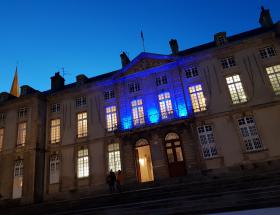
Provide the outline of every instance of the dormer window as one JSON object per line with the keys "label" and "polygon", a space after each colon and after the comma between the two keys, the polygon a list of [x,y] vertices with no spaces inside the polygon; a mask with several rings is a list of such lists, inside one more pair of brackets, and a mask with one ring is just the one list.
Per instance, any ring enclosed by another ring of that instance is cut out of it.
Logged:
{"label": "dormer window", "polygon": [[128,85],[129,93],[131,93],[136,92],[140,90],[140,84],[137,82],[133,82]]}
{"label": "dormer window", "polygon": [[197,76],[198,76],[198,71],[197,67],[191,67],[185,70],[186,74],[186,78],[191,78]]}
{"label": "dormer window", "polygon": [[156,86],[164,85],[167,84],[167,79],[166,75],[162,75],[164,76],[157,77],[156,80]]}
{"label": "dormer window", "polygon": [[105,91],[104,94],[104,99],[107,100],[114,98],[115,98],[115,95],[114,90],[108,90],[110,91]]}
{"label": "dormer window", "polygon": [[86,100],[86,96],[84,96],[76,98],[76,105],[77,109],[79,107],[85,106],[87,102]]}
{"label": "dormer window", "polygon": [[228,57],[221,59],[221,63],[224,70],[225,69],[230,68],[236,66],[236,64],[235,60],[233,56],[229,56],[231,57]]}
{"label": "dormer window", "polygon": [[218,33],[214,35],[214,39],[215,41],[217,46],[221,46],[226,44],[227,43],[226,32],[222,32]]}
{"label": "dormer window", "polygon": [[259,49],[259,53],[260,53],[262,59],[269,58],[275,56],[276,56],[276,49],[275,51],[274,47],[270,46],[266,47],[265,47],[261,49]]}
{"label": "dormer window", "polygon": [[25,106],[24,108],[20,108],[18,112],[18,116],[19,118],[23,118],[27,117],[28,110]]}

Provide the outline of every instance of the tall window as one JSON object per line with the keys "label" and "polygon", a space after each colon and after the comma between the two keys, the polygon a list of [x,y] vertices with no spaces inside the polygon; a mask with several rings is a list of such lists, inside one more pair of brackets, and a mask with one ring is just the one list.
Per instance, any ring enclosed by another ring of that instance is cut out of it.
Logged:
{"label": "tall window", "polygon": [[173,115],[173,110],[172,103],[171,99],[170,94],[169,92],[164,92],[166,93],[162,93],[158,95],[159,102],[161,114],[161,118],[164,119],[166,119]]}
{"label": "tall window", "polygon": [[247,116],[249,117],[245,117],[238,120],[239,127],[245,144],[246,150],[247,151],[254,151],[261,150],[263,147],[259,136],[257,130],[255,122],[253,117],[251,116]]}
{"label": "tall window", "polygon": [[132,93],[140,90],[140,84],[137,82],[131,82],[133,83],[129,83],[128,88],[129,88],[129,92]]}
{"label": "tall window", "polygon": [[28,110],[25,106],[24,108],[20,108],[18,112],[18,117],[21,118],[27,117]]}
{"label": "tall window", "polygon": [[229,57],[228,57],[221,59],[221,62],[223,69],[228,69],[226,68],[234,67],[236,65],[235,60],[233,56]]}
{"label": "tall window", "polygon": [[51,120],[51,144],[59,143],[60,141],[60,119],[55,119]]}
{"label": "tall window", "polygon": [[76,107],[80,107],[85,106],[87,102],[86,97],[87,96],[84,96],[76,98]]}
{"label": "tall window", "polygon": [[106,107],[106,115],[107,129],[108,131],[112,131],[116,129],[117,127],[117,117],[116,106],[108,106],[110,107]]}
{"label": "tall window", "polygon": [[107,100],[114,98],[115,98],[115,95],[114,90],[108,90],[110,91],[105,91],[104,94],[104,99]]}
{"label": "tall window", "polygon": [[280,95],[280,65],[274,65],[276,66],[267,67],[266,70],[270,81],[273,89],[276,95]]}
{"label": "tall window", "polygon": [[15,160],[14,171],[13,188],[13,193],[12,195],[13,199],[20,198],[22,197],[22,193],[23,179],[23,160],[17,160],[16,162]]}
{"label": "tall window", "polygon": [[49,168],[50,174],[49,172],[50,176],[49,181],[50,179],[49,183],[52,184],[59,183],[60,173],[60,159],[59,155],[55,154],[50,156],[50,170]]}
{"label": "tall window", "polygon": [[260,54],[262,59],[268,58],[274,56],[276,56],[276,52],[274,48],[275,47],[268,46],[270,47],[265,47],[261,49],[259,49]]}
{"label": "tall window", "polygon": [[88,149],[82,149],[78,151],[77,169],[78,173],[77,171],[78,178],[88,177],[89,175],[89,162]]}
{"label": "tall window", "polygon": [[108,145],[108,168],[109,170],[113,170],[115,172],[119,170],[121,170],[121,161],[120,154],[119,143],[113,143]]}
{"label": "tall window", "polygon": [[17,146],[24,146],[26,142],[26,135],[27,123],[25,122],[21,123],[19,123],[18,126],[18,131],[17,142]]}
{"label": "tall window", "polygon": [[79,138],[86,137],[87,135],[87,112],[82,112],[77,114],[77,137]]}
{"label": "tall window", "polygon": [[218,153],[217,152],[216,146],[214,138],[212,126],[210,125],[204,125],[197,128],[199,138],[202,149],[203,157],[206,158],[211,158],[217,156]]}
{"label": "tall window", "polygon": [[56,103],[54,104],[52,104],[51,107],[51,111],[52,113],[56,113],[60,112],[60,104]]}
{"label": "tall window", "polygon": [[167,84],[167,79],[166,75],[162,75],[164,76],[157,77],[156,80],[156,86],[164,85]]}
{"label": "tall window", "polygon": [[232,75],[234,76],[227,77],[226,80],[231,97],[233,104],[235,104],[242,103],[247,101],[247,98],[239,75]]}
{"label": "tall window", "polygon": [[201,84],[197,84],[199,85],[196,85],[189,87],[189,91],[191,98],[193,108],[194,112],[206,111],[206,103],[204,95]]}
{"label": "tall window", "polygon": [[193,67],[189,68],[185,70],[186,74],[186,78],[191,78],[197,76],[198,76],[198,71],[197,67]]}
{"label": "tall window", "polygon": [[4,138],[4,128],[0,128],[0,152],[1,152],[3,148]]}
{"label": "tall window", "polygon": [[5,120],[6,118],[6,114],[4,113],[0,113],[0,122]]}
{"label": "tall window", "polygon": [[132,108],[133,120],[134,126],[138,126],[143,124],[145,123],[144,112],[143,106],[142,99],[136,99],[138,100],[133,100],[131,103]]}

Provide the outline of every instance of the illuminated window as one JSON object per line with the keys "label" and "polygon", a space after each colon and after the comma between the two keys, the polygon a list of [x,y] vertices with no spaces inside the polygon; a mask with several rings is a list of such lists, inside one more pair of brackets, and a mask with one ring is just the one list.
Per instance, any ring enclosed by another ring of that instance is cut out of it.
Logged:
{"label": "illuminated window", "polygon": [[56,113],[60,112],[60,104],[56,103],[57,104],[52,104],[51,107],[51,111],[52,113]]}
{"label": "illuminated window", "polygon": [[231,97],[233,104],[235,104],[242,103],[247,101],[247,96],[246,98],[245,92],[243,88],[243,86],[239,75],[232,75],[234,76],[227,77],[226,80]]}
{"label": "illuminated window", "polygon": [[51,144],[59,143],[60,141],[60,119],[55,119],[51,120]]}
{"label": "illuminated window", "polygon": [[134,126],[138,126],[143,124],[145,123],[144,112],[143,106],[142,99],[136,99],[138,100],[133,100],[131,103],[132,108],[133,120]]}
{"label": "illuminated window", "polygon": [[106,107],[106,115],[107,129],[108,131],[112,131],[116,129],[117,127],[117,117],[116,106],[108,106],[110,107]]}
{"label": "illuminated window", "polygon": [[81,107],[85,106],[87,102],[86,97],[87,96],[84,96],[76,98],[76,107]]}
{"label": "illuminated window", "polygon": [[214,138],[212,126],[210,125],[204,125],[197,128],[199,138],[202,150],[203,156],[205,158],[211,158],[217,156],[218,153],[217,152],[216,146]]}
{"label": "illuminated window", "polygon": [[88,177],[89,175],[89,164],[88,149],[82,149],[78,151],[77,169],[78,178]]}
{"label": "illuminated window", "polygon": [[79,138],[86,137],[87,135],[87,112],[81,112],[83,113],[78,113],[77,116],[77,137]]}
{"label": "illuminated window", "polygon": [[15,160],[14,171],[13,187],[13,191],[12,198],[14,199],[21,198],[22,196],[23,177],[23,160],[17,160],[16,162]]}
{"label": "illuminated window", "polygon": [[26,135],[27,123],[25,122],[21,123],[19,123],[18,126],[18,133],[17,142],[17,146],[24,146],[26,142]]}
{"label": "illuminated window", "polygon": [[104,99],[107,100],[114,98],[115,98],[115,95],[114,90],[108,90],[110,91],[105,91],[104,94]]}
{"label": "illuminated window", "polygon": [[280,65],[274,65],[276,66],[267,67],[266,70],[271,83],[273,89],[276,95],[280,95]]}
{"label": "illuminated window", "polygon": [[49,183],[52,184],[59,183],[60,173],[60,159],[59,155],[55,154],[50,156],[50,168],[49,170],[50,172],[49,181],[50,179]]}
{"label": "illuminated window", "polygon": [[0,128],[0,151],[2,151],[4,142],[4,128]]}
{"label": "illuminated window", "polygon": [[120,154],[119,143],[113,143],[108,145],[108,169],[113,171],[116,172],[119,170],[121,170],[121,161]]}
{"label": "illuminated window", "polygon": [[140,90],[140,84],[137,82],[131,82],[133,83],[129,83],[128,88],[129,88],[129,92],[132,93]]}
{"label": "illuminated window", "polygon": [[197,67],[193,67],[189,68],[185,70],[186,74],[186,78],[191,78],[197,76],[198,76],[198,71]]}
{"label": "illuminated window", "polygon": [[271,46],[269,47],[265,47],[261,49],[259,49],[260,54],[262,59],[269,58],[269,57],[276,56],[276,52],[273,46],[272,48]]}
{"label": "illuminated window", "polygon": [[233,56],[229,57],[227,57],[223,59],[221,59],[221,62],[223,69],[228,69],[226,68],[234,67],[236,65],[235,60]]}
{"label": "illuminated window", "polygon": [[18,112],[18,117],[21,118],[27,117],[28,110],[25,106],[24,108],[20,108]]}
{"label": "illuminated window", "polygon": [[170,117],[171,116],[173,116],[173,111],[172,102],[170,97],[170,93],[168,92],[164,92],[166,93],[162,93],[158,95],[159,102],[161,114],[162,119],[166,119]]}
{"label": "illuminated window", "polygon": [[245,144],[246,150],[247,151],[255,151],[263,149],[263,145],[262,144],[259,136],[257,130],[255,122],[253,118],[254,117],[248,116],[250,117],[245,117],[238,120],[239,127]]}
{"label": "illuminated window", "polygon": [[156,86],[164,85],[167,84],[167,79],[166,75],[162,75],[164,76],[157,77],[156,80]]}
{"label": "illuminated window", "polygon": [[199,85],[196,85],[189,87],[189,91],[191,98],[193,108],[194,112],[206,111],[206,103],[201,84],[197,84]]}

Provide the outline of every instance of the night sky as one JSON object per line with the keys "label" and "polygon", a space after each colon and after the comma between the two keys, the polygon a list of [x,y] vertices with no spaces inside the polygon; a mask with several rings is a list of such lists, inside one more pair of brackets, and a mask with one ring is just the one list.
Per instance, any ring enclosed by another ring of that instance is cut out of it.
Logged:
{"label": "night sky", "polygon": [[135,1],[109,0],[105,1],[85,0],[0,0],[0,92],[9,91],[16,66],[18,63],[20,85],[29,85],[38,90],[46,90],[50,88],[50,77],[64,66],[66,83],[74,82],[77,74],[84,74],[90,77],[119,69],[121,65],[119,54],[124,50],[131,60],[143,51],[140,34],[141,30],[144,34],[145,44],[147,52],[163,54],[171,54],[168,42],[171,38],[177,39],[181,50],[212,41],[215,33],[226,30],[228,36],[259,27],[258,22],[261,4],[270,10],[274,22],[280,21],[280,0],[160,0],[147,0]]}

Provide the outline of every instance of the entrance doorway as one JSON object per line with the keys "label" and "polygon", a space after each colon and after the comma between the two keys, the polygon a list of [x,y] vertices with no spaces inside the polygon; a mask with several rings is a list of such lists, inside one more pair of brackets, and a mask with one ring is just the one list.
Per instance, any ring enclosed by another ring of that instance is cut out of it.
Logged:
{"label": "entrance doorway", "polygon": [[154,179],[153,168],[151,154],[150,150],[150,146],[147,140],[145,139],[141,139],[136,142],[136,154],[137,166],[137,170],[138,180],[143,183],[143,182],[147,182],[155,180]]}
{"label": "entrance doorway", "polygon": [[171,177],[182,176],[186,174],[185,164],[183,155],[182,151],[181,142],[179,138],[178,134],[174,133],[168,133],[165,138],[165,146],[168,162],[170,175]]}

